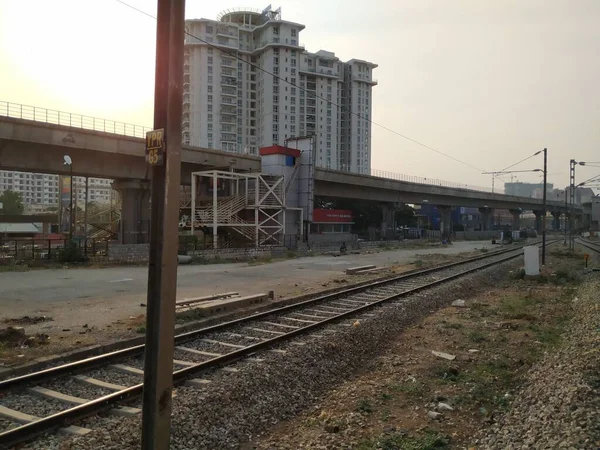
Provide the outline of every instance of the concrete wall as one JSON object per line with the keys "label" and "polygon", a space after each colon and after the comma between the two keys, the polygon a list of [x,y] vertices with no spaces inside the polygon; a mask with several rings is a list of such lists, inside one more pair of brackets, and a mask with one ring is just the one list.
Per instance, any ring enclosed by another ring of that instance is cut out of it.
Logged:
{"label": "concrete wall", "polygon": [[109,243],[108,248],[108,261],[117,263],[140,263],[147,262],[149,258],[149,244],[127,244]]}
{"label": "concrete wall", "polygon": [[358,238],[356,234],[344,233],[333,233],[331,234],[312,234],[308,236],[308,244],[313,251],[338,250],[345,241],[348,249],[358,249]]}
{"label": "concrete wall", "polygon": [[500,238],[500,231],[491,230],[489,231],[475,231],[455,232],[456,239],[473,240],[482,240],[496,238]]}
{"label": "concrete wall", "polygon": [[187,255],[200,259],[217,262],[220,260],[223,261],[236,260],[245,261],[257,258],[262,258],[281,257],[289,250],[284,247],[262,247],[260,248],[234,249],[200,250],[194,251],[189,251]]}

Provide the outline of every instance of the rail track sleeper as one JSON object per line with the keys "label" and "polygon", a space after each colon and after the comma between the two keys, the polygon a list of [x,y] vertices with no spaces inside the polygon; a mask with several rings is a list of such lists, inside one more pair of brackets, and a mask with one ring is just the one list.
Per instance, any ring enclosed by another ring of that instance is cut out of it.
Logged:
{"label": "rail track sleeper", "polygon": [[233,337],[238,337],[250,340],[259,341],[265,340],[264,339],[252,336],[244,335],[230,332],[229,335]]}
{"label": "rail track sleeper", "polygon": [[203,387],[211,383],[213,381],[206,379],[201,379],[195,378],[193,379],[185,380],[184,385],[192,387]]}
{"label": "rail track sleeper", "polygon": [[311,324],[314,323],[318,323],[319,321],[310,320],[293,318],[289,317],[283,317],[282,320],[287,320],[295,322],[303,323],[307,323]]}
{"label": "rail track sleeper", "polygon": [[208,343],[215,344],[227,347],[236,348],[241,349],[239,348],[244,348],[246,347],[242,345],[232,344],[225,342],[209,339],[200,339],[200,341]]}
{"label": "rail track sleeper", "polygon": [[313,315],[309,314],[297,313],[291,313],[297,316],[305,317],[309,318],[313,318],[323,320],[321,319],[325,319],[328,317]]}
{"label": "rail track sleeper", "polygon": [[[251,327],[253,328],[248,328],[253,331],[266,333],[278,335],[283,335],[286,333],[282,332],[279,332],[271,330],[261,329],[262,328],[257,328]],[[263,323],[267,323],[269,322],[265,322]]]}
{"label": "rail track sleeper", "polygon": [[112,364],[107,367],[117,370],[133,375],[143,377],[144,373],[143,370],[133,367],[121,364]]}
{"label": "rail track sleeper", "polygon": [[72,378],[78,381],[91,385],[113,391],[119,391],[126,388],[126,386],[114,384],[83,375],[74,375]]}
{"label": "rail track sleeper", "polygon": [[[35,416],[23,413],[0,405],[0,417],[7,419],[16,423],[22,424],[26,424],[38,421],[40,418]],[[87,434],[93,430],[72,425],[71,426],[63,427],[59,429],[59,433],[72,435],[83,436]]]}
{"label": "rail track sleeper", "polygon": [[173,364],[175,365],[179,365],[185,367],[189,367],[195,365],[195,363],[193,362],[181,360],[173,360]]}
{"label": "rail track sleeper", "polygon": [[276,326],[283,328],[292,329],[297,329],[302,327],[290,325],[277,323],[278,322],[260,322],[265,325]]}
{"label": "rail track sleeper", "polygon": [[211,352],[208,352],[191,348],[182,346],[176,346],[175,349],[180,351],[189,353],[197,355],[212,357],[219,357],[223,356],[223,354]]}
{"label": "rail track sleeper", "polygon": [[37,387],[32,387],[27,390],[30,393],[42,398],[52,399],[64,404],[73,405],[79,405],[90,402],[89,400],[64,394],[60,392],[42,387],[36,386]]}

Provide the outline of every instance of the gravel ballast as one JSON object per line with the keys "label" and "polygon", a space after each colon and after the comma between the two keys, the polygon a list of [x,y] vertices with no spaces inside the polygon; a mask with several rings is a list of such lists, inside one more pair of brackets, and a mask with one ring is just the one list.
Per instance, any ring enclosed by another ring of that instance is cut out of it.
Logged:
{"label": "gravel ballast", "polygon": [[526,382],[516,395],[511,410],[489,429],[481,431],[476,442],[476,449],[600,449],[600,328],[600,305],[597,294],[600,288],[600,282],[596,281],[581,289],[579,298],[575,299],[573,305],[575,315],[565,335],[565,341],[558,351],[547,354],[529,373]]}
{"label": "gravel ballast", "polygon": [[[267,363],[237,364],[238,373],[228,374],[218,371],[213,374],[210,385],[202,390],[179,385],[173,403],[171,449],[175,450],[239,448],[240,443],[249,441],[283,419],[293,416],[303,409],[315,405],[321,396],[357,371],[369,366],[374,355],[387,348],[390,334],[396,334],[440,307],[464,295],[490,286],[506,276],[506,264],[500,269],[496,267],[406,298],[385,307],[369,310],[376,316],[360,320],[360,326],[331,326],[335,332],[318,331],[322,338],[306,340],[306,345],[287,345],[285,354],[270,353]],[[102,425],[87,436],[77,439],[54,436],[40,440],[26,448],[65,449],[93,449],[100,439],[104,450],[123,450],[140,448],[140,418],[129,418],[118,421],[101,420]],[[93,421],[88,419],[88,426],[93,426]]]}

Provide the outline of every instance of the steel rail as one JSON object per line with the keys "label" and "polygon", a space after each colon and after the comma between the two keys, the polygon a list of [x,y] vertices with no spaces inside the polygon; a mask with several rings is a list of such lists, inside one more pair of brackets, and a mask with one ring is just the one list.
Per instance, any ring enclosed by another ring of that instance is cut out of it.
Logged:
{"label": "steel rail", "polygon": [[[282,307],[278,307],[196,330],[183,333],[175,336],[175,344],[179,345],[197,338],[202,335],[219,331],[254,320],[289,311],[310,305],[363,291],[369,289],[390,284],[464,264],[493,257],[522,249],[522,247],[493,252],[483,255],[430,268],[413,271],[383,280],[378,280],[368,284],[349,288],[333,293],[320,296],[300,302]],[[0,394],[7,391],[27,384],[40,382],[64,375],[71,375],[80,371],[100,367],[111,361],[139,355],[144,352],[144,344],[134,346],[91,357],[54,367],[0,381]]]}
{"label": "steel rail", "polygon": [[[487,259],[509,253],[513,254],[483,264],[407,290],[341,313],[337,315],[246,347],[176,371],[172,374],[174,383],[180,383],[193,374],[208,371],[239,360],[257,351],[291,339],[315,329],[390,301],[402,298],[492,266],[502,263],[521,256],[522,247],[495,253],[416,272],[408,276],[400,276],[394,280],[410,278],[454,267],[483,259]],[[44,433],[73,423],[82,419],[110,409],[115,403],[134,400],[140,397],[143,391],[143,384],[138,384],[90,401],[4,432],[0,434],[0,449],[9,448]],[[249,316],[233,321],[207,328],[202,330],[212,329],[227,324],[235,324],[262,317],[268,314],[279,313],[293,306],[313,303],[316,298],[305,302]],[[390,280],[383,280],[364,286],[321,297],[323,299],[367,289],[374,286],[379,286]],[[546,243],[550,245],[557,241]],[[195,333],[190,331],[187,335]]]}
{"label": "steel rail", "polygon": [[588,241],[582,238],[577,238],[575,241],[576,243],[594,251],[600,253],[600,243],[598,243],[598,244],[594,242]]}

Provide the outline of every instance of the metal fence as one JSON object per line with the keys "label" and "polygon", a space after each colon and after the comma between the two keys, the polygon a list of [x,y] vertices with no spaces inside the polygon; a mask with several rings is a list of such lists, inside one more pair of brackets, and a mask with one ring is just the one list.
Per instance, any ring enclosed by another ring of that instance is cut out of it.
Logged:
{"label": "metal fence", "polygon": [[[7,264],[15,261],[38,260],[60,260],[62,253],[67,245],[70,241],[67,239],[11,239],[0,242],[0,264]],[[81,255],[90,259],[101,259],[108,256],[108,241],[98,241],[90,239],[72,239],[79,249]]]}
{"label": "metal fence", "polygon": [[430,178],[409,175],[375,169],[371,169],[371,176],[408,182],[413,183],[453,188],[457,188],[485,192],[493,192],[492,188],[477,186]]}
{"label": "metal fence", "polygon": [[146,132],[152,129],[139,125],[131,124],[100,118],[32,106],[0,101],[0,116],[22,119],[77,128],[140,138],[145,138]]}

